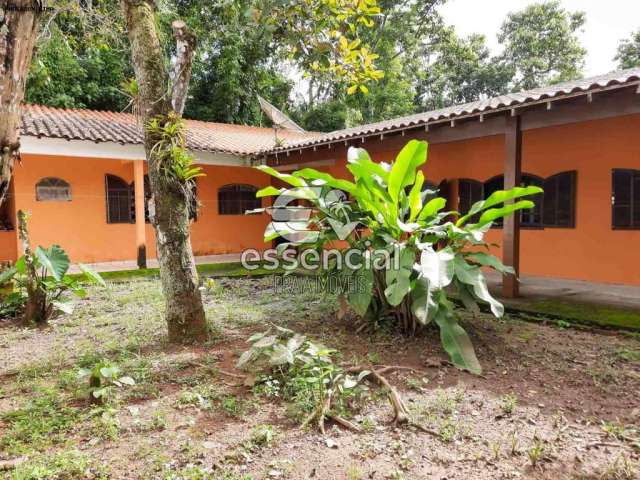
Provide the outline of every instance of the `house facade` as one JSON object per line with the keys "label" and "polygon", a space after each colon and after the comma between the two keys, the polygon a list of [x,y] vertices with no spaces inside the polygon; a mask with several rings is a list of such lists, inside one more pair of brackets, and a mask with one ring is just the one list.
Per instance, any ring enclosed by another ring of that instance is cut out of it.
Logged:
{"label": "house facade", "polygon": [[[536,209],[493,227],[487,236],[507,264],[514,265],[521,274],[640,286],[640,113],[640,68],[549,87],[325,134],[235,126],[189,122],[188,145],[208,175],[197,180],[197,196],[200,206],[192,224],[192,243],[195,255],[239,252],[247,248],[266,248],[261,237],[269,215],[242,215],[245,210],[259,206],[252,194],[272,181],[250,165],[265,162],[285,172],[308,165],[345,178],[347,150],[351,145],[367,149],[374,160],[391,162],[401,147],[412,138],[429,141],[429,159],[424,168],[426,180],[448,199],[448,208],[463,211],[495,190],[525,184],[541,185],[546,192],[536,199]],[[0,260],[14,260],[21,253],[12,222],[18,209],[30,211],[33,243],[45,245],[59,242],[75,261],[91,262],[135,259],[141,242],[150,258],[155,256],[152,227],[144,223],[144,158],[139,130],[130,115],[49,109],[27,106],[22,125],[22,163],[17,165],[9,199],[2,208],[5,230],[0,232]],[[506,277],[503,290],[506,295],[517,295],[517,284]]]}

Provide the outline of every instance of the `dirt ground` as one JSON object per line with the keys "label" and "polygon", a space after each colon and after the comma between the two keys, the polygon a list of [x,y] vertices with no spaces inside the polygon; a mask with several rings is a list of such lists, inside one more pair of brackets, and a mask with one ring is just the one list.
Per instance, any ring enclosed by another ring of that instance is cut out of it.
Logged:
{"label": "dirt ground", "polygon": [[[203,293],[214,338],[207,344],[194,347],[167,346],[162,318],[163,303],[157,279],[112,283],[108,289],[91,288],[88,299],[78,301],[74,314],[56,318],[46,330],[28,329],[0,320],[0,474],[7,478],[218,479],[232,480],[267,479],[625,479],[640,478],[640,339],[637,335],[568,328],[563,322],[533,323],[511,316],[497,320],[483,313],[474,319],[461,312],[483,368],[482,377],[459,371],[448,363],[435,329],[409,340],[391,332],[358,335],[350,321],[337,321],[335,299],[310,292],[275,292],[273,279],[220,279]],[[263,331],[273,324],[293,329],[340,351],[343,365],[367,364],[403,366],[387,377],[403,396],[414,422],[426,427],[430,434],[411,426],[393,426],[391,410],[384,394],[371,394],[351,420],[364,430],[357,434],[330,423],[325,437],[314,429],[300,430],[301,418],[293,418],[287,401],[262,396],[243,384],[235,364],[252,333]],[[135,380],[135,386],[116,388],[106,406],[89,406],[86,379],[78,377],[78,371],[96,364],[107,358]],[[6,461],[17,459],[18,467],[8,468]],[[266,440],[260,433],[266,429],[274,436]]]}

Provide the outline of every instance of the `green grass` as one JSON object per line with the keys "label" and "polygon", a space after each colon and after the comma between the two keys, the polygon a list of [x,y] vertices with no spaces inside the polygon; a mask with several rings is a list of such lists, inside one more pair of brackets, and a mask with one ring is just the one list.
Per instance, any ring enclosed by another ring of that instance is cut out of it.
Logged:
{"label": "green grass", "polygon": [[582,324],[593,324],[601,326],[622,328],[636,330],[640,331],[640,312],[626,309],[590,304],[557,300],[542,300],[529,303],[522,310],[551,315]]}

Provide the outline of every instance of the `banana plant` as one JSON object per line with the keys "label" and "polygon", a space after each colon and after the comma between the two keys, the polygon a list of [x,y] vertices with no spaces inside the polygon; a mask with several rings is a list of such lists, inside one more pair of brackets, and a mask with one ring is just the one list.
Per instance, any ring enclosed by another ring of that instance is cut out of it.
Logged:
{"label": "banana plant", "polygon": [[[541,193],[542,189],[532,186],[494,192],[486,199],[475,203],[466,214],[446,210],[446,198],[432,196],[433,192],[424,189],[425,177],[422,169],[427,160],[428,146],[427,142],[412,140],[399,153],[393,163],[374,162],[363,148],[349,148],[347,168],[352,176],[350,180],[338,179],[327,173],[307,168],[286,175],[266,166],[256,167],[290,185],[291,189],[278,189],[271,186],[257,192],[259,197],[284,195],[305,200],[312,205],[313,212],[300,228],[316,233],[306,246],[310,248],[324,248],[338,238],[334,224],[336,220],[344,223],[343,213],[349,211],[349,221],[362,224],[346,238],[348,249],[356,249],[363,258],[386,255],[389,260],[382,268],[375,268],[375,261],[353,270],[346,268],[326,273],[358,278],[358,288],[343,292],[352,309],[365,320],[377,322],[385,318],[393,318],[406,333],[413,334],[420,328],[434,323],[439,328],[442,344],[454,364],[460,368],[479,374],[481,369],[469,337],[461,325],[460,317],[449,298],[450,291],[454,291],[467,309],[477,312],[479,302],[488,304],[493,315],[501,318],[505,309],[489,292],[482,268],[486,267],[508,274],[514,274],[514,270],[489,253],[489,246],[483,239],[493,222],[523,209],[534,208],[534,202],[521,198]],[[327,206],[327,193],[336,189],[347,193],[349,197],[343,209]],[[274,225],[275,221],[266,228],[265,242],[288,233],[287,226]]]}
{"label": "banana plant", "polygon": [[55,312],[72,313],[73,307],[64,294],[70,292],[80,298],[86,297],[87,293],[83,287],[84,283],[91,283],[106,286],[105,282],[99,274],[86,265],[82,264],[77,265],[82,273],[80,277],[67,275],[70,264],[70,259],[64,250],[58,245],[53,245],[47,248],[39,246],[34,250],[32,259],[36,278],[30,280],[25,256],[19,257],[14,266],[0,273],[0,286],[13,281],[18,286],[18,291],[27,290],[27,285],[36,287],[34,291],[30,293],[39,299],[34,304],[34,311],[29,316],[37,322],[46,322]]}

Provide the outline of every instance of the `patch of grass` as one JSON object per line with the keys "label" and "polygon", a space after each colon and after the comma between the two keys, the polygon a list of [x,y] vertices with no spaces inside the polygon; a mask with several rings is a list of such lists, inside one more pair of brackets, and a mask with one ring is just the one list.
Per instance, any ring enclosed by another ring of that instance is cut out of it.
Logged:
{"label": "patch of grass", "polygon": [[237,418],[243,416],[248,410],[249,406],[247,402],[234,396],[227,396],[222,399],[221,404],[222,409],[229,415]]}
{"label": "patch of grass", "polygon": [[50,446],[64,442],[66,433],[72,429],[79,418],[80,411],[76,408],[70,407],[63,404],[57,392],[50,390],[29,401],[25,407],[8,413],[2,417],[9,425],[8,429],[0,440],[0,444],[9,454],[21,454],[36,450],[43,450]]}
{"label": "patch of grass", "polygon": [[618,358],[630,362],[640,362],[640,350],[636,349],[624,348],[618,348],[615,352]]}
{"label": "patch of grass", "polygon": [[105,480],[109,478],[108,468],[104,465],[100,465],[94,460],[82,453],[76,450],[72,450],[52,455],[49,454],[32,457],[26,462],[18,466],[11,474],[11,480],[36,480],[65,479],[79,479],[90,478],[96,480]]}
{"label": "patch of grass", "polygon": [[529,303],[522,309],[524,310],[547,314],[551,315],[579,323],[618,327],[640,331],[640,312],[626,309],[590,304],[557,300],[543,300]]}

